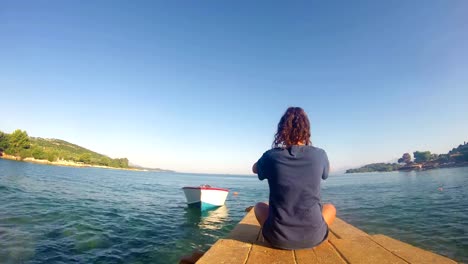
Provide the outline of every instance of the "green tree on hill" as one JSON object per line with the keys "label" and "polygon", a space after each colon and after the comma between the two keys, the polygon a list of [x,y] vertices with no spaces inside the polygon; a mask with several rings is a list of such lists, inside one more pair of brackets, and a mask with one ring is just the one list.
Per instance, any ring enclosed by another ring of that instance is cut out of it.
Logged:
{"label": "green tree on hill", "polygon": [[98,160],[97,164],[103,166],[110,166],[112,161],[109,157],[104,156],[102,157]]}
{"label": "green tree on hill", "polygon": [[404,163],[408,164],[411,163],[411,155],[408,153],[404,153],[402,157],[403,158],[398,159],[398,163]]}
{"label": "green tree on hill", "polygon": [[114,167],[127,168],[129,167],[128,162],[129,162],[127,158],[116,158],[111,161],[111,166]]}
{"label": "green tree on hill", "polygon": [[28,156],[22,156],[24,155],[28,155],[27,151],[24,150],[31,148],[29,137],[26,131],[23,131],[19,129],[16,129],[9,137],[9,145],[8,150],[9,154],[12,154],[17,156],[21,156],[21,158],[24,158]]}
{"label": "green tree on hill", "polygon": [[440,154],[439,156],[438,154],[437,161],[441,163],[446,163],[450,161],[450,155],[446,154]]}
{"label": "green tree on hill", "polygon": [[418,163],[423,163],[429,161],[433,158],[433,156],[430,151],[416,151],[413,153],[415,160],[415,162]]}
{"label": "green tree on hill", "polygon": [[91,162],[91,155],[88,153],[84,153],[80,155],[78,161],[81,162],[88,164]]}
{"label": "green tree on hill", "polygon": [[35,159],[39,159],[43,160],[48,159],[48,155],[47,154],[41,147],[33,147],[31,153],[33,158]]}
{"label": "green tree on hill", "polygon": [[56,161],[59,157],[59,155],[58,151],[54,150],[47,153],[47,160],[51,162]]}
{"label": "green tree on hill", "polygon": [[5,133],[0,131],[0,152],[2,152],[8,149],[9,145],[9,135]]}

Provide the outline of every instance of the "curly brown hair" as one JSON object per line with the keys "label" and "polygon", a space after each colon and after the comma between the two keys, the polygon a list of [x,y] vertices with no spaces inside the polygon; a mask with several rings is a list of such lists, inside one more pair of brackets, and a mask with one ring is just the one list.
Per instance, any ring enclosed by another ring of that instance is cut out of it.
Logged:
{"label": "curly brown hair", "polygon": [[306,145],[311,145],[310,136],[311,136],[310,129],[310,123],[306,113],[302,108],[298,107],[289,107],[279,121],[277,130],[272,146],[274,148],[280,147],[281,148],[286,148],[299,143],[303,143]]}

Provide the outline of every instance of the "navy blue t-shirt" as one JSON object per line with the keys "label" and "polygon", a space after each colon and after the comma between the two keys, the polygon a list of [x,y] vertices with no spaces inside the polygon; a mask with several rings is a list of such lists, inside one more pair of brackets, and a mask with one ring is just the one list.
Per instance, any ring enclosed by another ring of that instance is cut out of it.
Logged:
{"label": "navy blue t-shirt", "polygon": [[293,146],[285,149],[277,148],[266,151],[257,163],[258,177],[261,181],[267,178],[270,190],[269,201],[269,215],[263,227],[263,236],[274,247],[286,249],[310,248],[319,244],[328,236],[328,228],[321,211],[320,186],[321,179],[327,179],[329,171],[329,163],[328,158],[324,150],[311,146]]}

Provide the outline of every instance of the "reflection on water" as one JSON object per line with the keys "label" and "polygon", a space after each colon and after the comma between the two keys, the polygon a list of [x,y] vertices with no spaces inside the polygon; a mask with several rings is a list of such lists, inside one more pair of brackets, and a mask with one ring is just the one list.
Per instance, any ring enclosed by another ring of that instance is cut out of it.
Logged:
{"label": "reflection on water", "polygon": [[229,210],[225,205],[215,209],[211,210],[200,211],[200,208],[187,207],[186,210],[185,215],[187,223],[195,224],[201,229],[216,230],[220,230],[224,227],[226,223],[224,223],[228,220]]}
{"label": "reflection on water", "polygon": [[239,217],[233,209],[229,210],[226,205],[215,209],[201,212],[199,208],[187,207],[184,208],[184,216],[185,222],[178,227],[184,232],[182,236],[178,238],[176,247],[181,249],[179,252],[183,252],[185,255],[195,251],[205,251],[218,239],[226,235],[238,221]]}
{"label": "reflection on water", "polygon": [[222,228],[224,226],[228,216],[228,210],[226,206],[222,206],[218,208],[217,209],[203,212],[202,215],[201,221],[199,224],[199,228],[214,230],[218,230]]}

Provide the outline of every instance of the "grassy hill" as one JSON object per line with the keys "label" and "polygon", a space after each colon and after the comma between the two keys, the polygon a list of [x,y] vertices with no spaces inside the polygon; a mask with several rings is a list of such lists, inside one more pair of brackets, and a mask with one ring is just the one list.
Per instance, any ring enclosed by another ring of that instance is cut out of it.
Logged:
{"label": "grassy hill", "polygon": [[86,164],[98,165],[114,167],[125,168],[129,167],[127,158],[113,159],[109,157],[63,140],[58,139],[32,138],[31,139],[31,156],[37,159],[46,159],[50,161],[60,159],[77,162],[82,162]]}
{"label": "grassy hill", "polygon": [[106,166],[118,168],[129,168],[128,159],[126,158],[120,158],[114,159],[60,139],[48,139],[28,136],[26,131],[17,130],[10,134],[0,132],[0,153],[16,156],[21,159],[30,158],[41,160],[55,161],[60,160],[66,160],[84,164]]}

